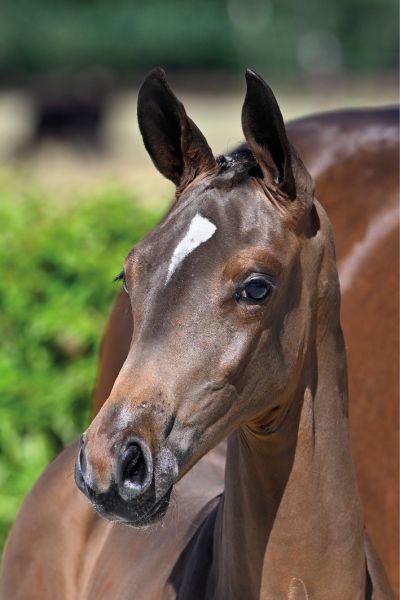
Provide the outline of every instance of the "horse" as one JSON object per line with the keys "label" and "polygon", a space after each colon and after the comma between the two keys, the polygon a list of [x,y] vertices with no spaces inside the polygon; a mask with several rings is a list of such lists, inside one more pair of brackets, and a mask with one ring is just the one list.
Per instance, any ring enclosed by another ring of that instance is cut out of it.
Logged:
{"label": "horse", "polygon": [[[127,356],[107,399],[81,440],[59,456],[37,483],[19,514],[6,548],[1,588],[2,598],[238,598],[392,598],[388,581],[364,529],[348,438],[346,353],[339,318],[340,294],[331,226],[324,210],[315,197],[312,179],[288,138],[279,108],[269,86],[253,71],[246,72],[247,90],[242,112],[243,129],[248,148],[215,159],[205,139],[168,86],[163,71],[155,70],[145,79],[138,97],[138,117],[144,143],[156,167],[177,186],[176,200],[165,219],[126,257],[122,278],[132,306],[133,335]],[[222,494],[221,447],[216,446],[228,436],[224,489]],[[75,480],[82,494],[72,487],[68,476],[75,461]],[[147,531],[146,526],[164,520]]]}
{"label": "horse", "polygon": [[[350,413],[350,440],[367,529],[389,576],[392,586],[398,594],[398,547],[395,533],[398,529],[398,462],[397,427],[398,369],[395,358],[398,345],[398,306],[396,301],[398,282],[398,169],[399,157],[398,108],[344,110],[310,116],[288,123],[285,129],[316,183],[316,194],[328,214],[333,227],[341,288],[341,320],[345,336],[349,367]],[[110,394],[114,383],[129,352],[133,328],[130,297],[121,289],[114,303],[102,345],[97,379],[93,397],[92,415],[96,415]],[[219,450],[213,460],[224,460],[224,453]],[[368,350],[375,347],[380,349],[378,354]],[[376,290],[376,281],[380,281],[379,294]]]}

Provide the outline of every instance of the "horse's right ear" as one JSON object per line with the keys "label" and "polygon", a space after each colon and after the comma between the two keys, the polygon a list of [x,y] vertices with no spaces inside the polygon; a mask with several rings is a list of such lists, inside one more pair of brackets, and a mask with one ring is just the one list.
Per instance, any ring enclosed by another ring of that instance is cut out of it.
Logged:
{"label": "horse's right ear", "polygon": [[216,162],[204,136],[191,119],[187,116],[183,105],[175,96],[167,83],[164,71],[159,68],[150,72],[144,81],[139,91],[138,100],[138,122],[145,146],[155,166],[164,176],[172,181],[180,191],[201,174],[215,171],[217,167]]}

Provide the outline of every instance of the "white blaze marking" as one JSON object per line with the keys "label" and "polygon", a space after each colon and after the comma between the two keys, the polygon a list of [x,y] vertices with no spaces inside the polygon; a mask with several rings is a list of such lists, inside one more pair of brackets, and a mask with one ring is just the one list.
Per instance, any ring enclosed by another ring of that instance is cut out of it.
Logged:
{"label": "white blaze marking", "polygon": [[166,284],[168,283],[175,271],[183,260],[192,252],[203,243],[210,239],[217,229],[215,225],[206,218],[197,213],[192,220],[189,226],[188,230],[183,239],[179,242],[174,251],[171,258],[166,279]]}

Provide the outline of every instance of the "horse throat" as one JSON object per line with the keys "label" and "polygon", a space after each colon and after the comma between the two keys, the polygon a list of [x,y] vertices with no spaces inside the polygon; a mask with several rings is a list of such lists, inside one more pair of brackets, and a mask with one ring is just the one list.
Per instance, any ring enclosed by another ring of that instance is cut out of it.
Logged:
{"label": "horse throat", "polygon": [[225,493],[218,512],[214,533],[213,563],[208,583],[208,596],[212,598],[243,598],[269,600],[314,598],[351,600],[364,598],[366,568],[365,563],[363,522],[348,441],[346,359],[341,331],[339,323],[332,333],[327,333],[315,347],[304,370],[304,378],[294,397],[284,423],[276,432],[265,434],[245,426],[229,438],[225,479]]}

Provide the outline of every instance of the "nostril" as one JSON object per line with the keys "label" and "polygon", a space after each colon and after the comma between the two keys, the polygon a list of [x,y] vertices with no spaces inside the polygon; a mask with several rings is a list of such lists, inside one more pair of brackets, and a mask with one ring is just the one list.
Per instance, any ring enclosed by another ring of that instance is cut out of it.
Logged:
{"label": "nostril", "polygon": [[167,438],[170,434],[174,426],[176,418],[175,415],[172,415],[168,420],[166,424],[165,431],[165,438]]}
{"label": "nostril", "polygon": [[82,474],[84,476],[87,470],[87,463],[83,445],[82,445],[79,451],[78,457],[79,467]]}
{"label": "nostril", "polygon": [[122,464],[121,466],[123,482],[128,484],[139,484],[145,474],[145,464],[140,446],[137,444],[131,444],[125,451],[122,460]]}
{"label": "nostril", "polygon": [[127,499],[139,496],[144,493],[151,483],[152,477],[152,460],[150,452],[146,445],[136,442],[131,442],[123,451],[120,458],[119,469],[119,484],[121,492]]}
{"label": "nostril", "polygon": [[85,479],[85,475],[87,468],[87,464],[83,446],[81,446],[78,452],[75,465],[75,481],[79,489],[85,494],[87,490],[87,487]]}

